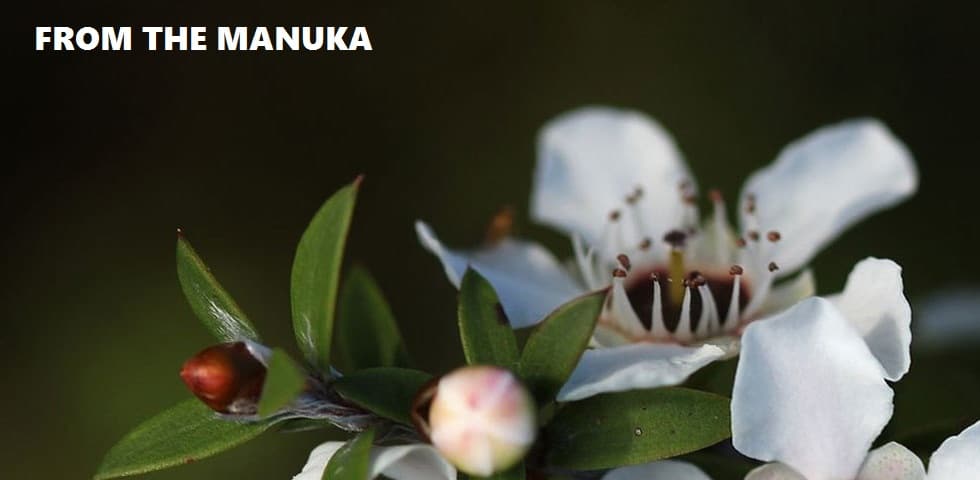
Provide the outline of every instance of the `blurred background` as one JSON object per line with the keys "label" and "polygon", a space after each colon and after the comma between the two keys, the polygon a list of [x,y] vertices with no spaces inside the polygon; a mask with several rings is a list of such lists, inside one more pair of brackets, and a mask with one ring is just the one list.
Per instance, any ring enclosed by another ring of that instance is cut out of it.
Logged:
{"label": "blurred background", "polygon": [[[179,226],[270,342],[296,352],[289,321],[289,271],[295,244],[312,214],[332,192],[362,172],[367,175],[357,209],[347,257],[369,267],[389,298],[415,360],[426,369],[443,372],[462,360],[455,329],[455,294],[435,260],[417,245],[411,223],[426,218],[450,245],[476,244],[493,212],[503,205],[515,206],[519,231],[567,256],[571,249],[561,235],[529,223],[526,216],[536,131],[550,117],[583,104],[611,104],[646,111],[671,130],[703,188],[718,187],[733,198],[747,174],[771,161],[784,144],[824,124],[863,114],[881,118],[909,145],[921,169],[921,190],[912,200],[856,226],[813,261],[821,294],[840,289],[852,264],[868,255],[893,258],[903,265],[908,295],[916,306],[935,293],[980,283],[977,214],[978,6],[883,2],[814,2],[807,6],[768,2],[640,2],[610,6],[596,2],[545,2],[509,7],[480,3],[455,4],[312,2],[302,6],[262,2],[180,5],[93,1],[45,2],[8,15],[16,27],[6,30],[5,164],[0,191],[4,226],[0,296],[3,394],[0,398],[0,461],[5,478],[89,478],[110,446],[140,421],[188,396],[176,373],[184,359],[213,341],[186,304],[175,276],[175,229]],[[34,53],[33,25],[133,25],[191,25],[366,25],[374,52]],[[896,415],[888,439],[918,439],[917,451],[927,453],[980,414],[980,360],[974,343],[959,347],[915,353],[912,372],[896,386]],[[146,479],[289,478],[301,468],[310,449],[335,433],[270,434],[233,451],[179,469],[148,475]],[[980,315],[961,311],[968,324]]]}

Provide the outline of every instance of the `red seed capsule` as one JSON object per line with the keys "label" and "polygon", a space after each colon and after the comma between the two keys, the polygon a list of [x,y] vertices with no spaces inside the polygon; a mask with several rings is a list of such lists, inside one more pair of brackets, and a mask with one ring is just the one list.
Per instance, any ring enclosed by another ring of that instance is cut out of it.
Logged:
{"label": "red seed capsule", "polygon": [[257,403],[266,376],[266,367],[249,349],[243,341],[210,346],[187,360],[180,371],[180,376],[191,392],[212,409],[221,413],[246,414],[255,413]]}

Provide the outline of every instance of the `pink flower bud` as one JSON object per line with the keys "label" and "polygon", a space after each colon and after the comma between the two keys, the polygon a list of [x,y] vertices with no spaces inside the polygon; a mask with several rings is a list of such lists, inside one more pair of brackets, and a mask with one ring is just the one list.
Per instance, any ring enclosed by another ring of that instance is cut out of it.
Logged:
{"label": "pink flower bud", "polygon": [[186,361],[181,369],[180,376],[190,391],[209,407],[217,412],[235,414],[254,414],[266,375],[266,367],[253,353],[244,342],[234,342],[215,345],[208,347]]}
{"label": "pink flower bud", "polygon": [[463,472],[478,476],[487,476],[510,468],[523,458],[533,443],[536,434],[535,405],[529,393],[511,372],[501,368],[486,366],[471,366],[458,369],[439,380],[429,411],[429,424],[431,441],[441,454]]}

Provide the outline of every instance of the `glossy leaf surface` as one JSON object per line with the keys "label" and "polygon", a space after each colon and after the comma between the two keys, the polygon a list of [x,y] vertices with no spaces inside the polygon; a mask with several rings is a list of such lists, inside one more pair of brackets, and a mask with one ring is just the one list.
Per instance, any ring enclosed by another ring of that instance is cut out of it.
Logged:
{"label": "glossy leaf surface", "polygon": [[95,475],[95,479],[108,479],[145,473],[190,463],[232,448],[254,438],[271,427],[273,422],[240,423],[218,418],[213,411],[195,398],[181,403],[144,422],[120,440],[107,454]]}
{"label": "glossy leaf surface", "polygon": [[409,358],[395,319],[388,304],[374,279],[364,268],[355,265],[348,274],[340,292],[335,336],[334,359],[339,368],[346,372],[375,367],[409,367]]}
{"label": "glossy leaf surface", "polygon": [[287,405],[303,391],[306,383],[306,373],[282,350],[277,348],[272,351],[267,367],[266,376],[258,406],[258,413],[260,417],[269,416]]}
{"label": "glossy leaf surface", "polygon": [[257,341],[259,337],[257,331],[237,304],[219,283],[182,233],[178,231],[176,258],[178,278],[182,289],[189,304],[196,315],[220,342],[230,342],[248,339]]}
{"label": "glossy leaf surface", "polygon": [[498,297],[490,283],[474,270],[470,269],[464,274],[460,287],[458,311],[459,330],[464,353],[468,364],[494,365],[514,370],[519,359],[519,351],[512,327],[507,322],[499,303]]}
{"label": "glossy leaf surface", "polygon": [[331,458],[326,467],[322,478],[329,480],[369,480],[370,458],[371,449],[375,434],[372,428],[359,434],[341,447]]}
{"label": "glossy leaf surface", "polygon": [[299,347],[308,361],[323,371],[328,371],[338,285],[344,249],[360,181],[360,177],[352,183],[342,188],[327,200],[314,216],[299,242],[293,264],[291,276],[291,299],[293,326]]}
{"label": "glossy leaf surface", "polygon": [[594,330],[605,296],[605,292],[595,292],[572,300],[558,308],[537,326],[528,338],[521,356],[519,373],[531,390],[540,404],[551,401],[571,374],[588,344]]}
{"label": "glossy leaf surface", "polygon": [[576,402],[565,404],[546,428],[544,438],[547,443],[546,461],[549,465],[576,470],[602,469],[648,462],[671,457],[698,450],[730,437],[729,399],[718,395],[681,388],[658,388],[600,395]]}

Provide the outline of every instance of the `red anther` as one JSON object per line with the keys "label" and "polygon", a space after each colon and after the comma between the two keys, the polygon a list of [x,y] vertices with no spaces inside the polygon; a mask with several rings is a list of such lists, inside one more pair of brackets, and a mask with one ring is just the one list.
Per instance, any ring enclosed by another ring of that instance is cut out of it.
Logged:
{"label": "red anther", "polygon": [[730,275],[742,275],[744,272],[744,268],[739,265],[732,265],[732,266],[729,271]]}
{"label": "red anther", "polygon": [[616,258],[619,263],[622,267],[623,269],[627,270],[627,271],[631,269],[631,264],[630,260],[628,256],[624,254],[619,254]]}
{"label": "red anther", "polygon": [[664,242],[670,245],[675,248],[679,248],[683,247],[686,241],[687,235],[683,231],[677,230],[670,230],[664,237]]}
{"label": "red anther", "polygon": [[756,198],[754,194],[749,194],[746,196],[745,207],[746,212],[750,214],[754,214],[756,210]]}
{"label": "red anther", "polygon": [[652,272],[651,274],[650,272],[650,279],[655,282],[658,282],[659,280],[659,276],[656,272]]}
{"label": "red anther", "polygon": [[619,268],[615,268],[612,273],[613,277],[620,278],[624,278],[627,276],[627,272],[623,269]]}
{"label": "red anther", "polygon": [[180,376],[190,391],[211,409],[223,413],[254,413],[265,379],[266,367],[253,355],[244,342],[234,342],[210,346],[187,360],[180,371]]}
{"label": "red anther", "polygon": [[747,244],[746,240],[744,238],[740,237],[738,238],[737,238],[735,242],[737,247],[740,248],[744,248]]}
{"label": "red anther", "polygon": [[614,221],[614,222],[619,220],[621,216],[621,212],[618,210],[612,210],[614,211],[610,212],[609,217],[610,221]]}
{"label": "red anther", "polygon": [[712,202],[717,203],[719,203],[723,201],[723,197],[721,191],[717,189],[713,189],[709,191],[709,196]]}
{"label": "red anther", "polygon": [[768,265],[768,269],[770,272],[774,272],[778,270],[779,268],[779,266],[774,262],[770,262]]}
{"label": "red anther", "polygon": [[751,230],[751,231],[746,232],[746,234],[749,239],[750,240],[755,242],[759,241],[760,237],[760,235],[758,231]]}
{"label": "red anther", "polygon": [[778,231],[772,230],[774,231],[769,231],[767,234],[767,239],[771,242],[777,242],[781,239],[781,235]]}
{"label": "red anther", "polygon": [[648,236],[641,241],[639,248],[642,250],[648,250],[652,245],[652,241]]}

